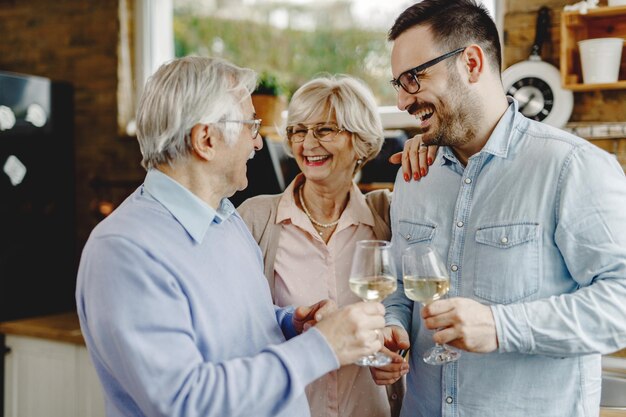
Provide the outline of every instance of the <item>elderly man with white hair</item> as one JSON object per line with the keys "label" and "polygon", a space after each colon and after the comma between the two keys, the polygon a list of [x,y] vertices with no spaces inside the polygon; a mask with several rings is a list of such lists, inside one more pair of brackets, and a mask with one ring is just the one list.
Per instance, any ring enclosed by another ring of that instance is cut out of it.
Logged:
{"label": "elderly man with white hair", "polygon": [[232,416],[309,416],[304,387],[328,372],[382,348],[379,331],[384,325],[382,303],[357,303],[339,310],[330,302],[322,301],[310,307],[278,308],[272,304],[260,250],[227,197],[247,186],[246,161],[263,146],[258,134],[260,122],[256,117],[250,96],[257,80],[254,72],[217,59],[186,56],[164,65],[147,82],[137,110],[138,137],[147,174],[144,183],[93,231],[85,247],[80,263],[76,296],[82,332],[104,389],[107,416]]}

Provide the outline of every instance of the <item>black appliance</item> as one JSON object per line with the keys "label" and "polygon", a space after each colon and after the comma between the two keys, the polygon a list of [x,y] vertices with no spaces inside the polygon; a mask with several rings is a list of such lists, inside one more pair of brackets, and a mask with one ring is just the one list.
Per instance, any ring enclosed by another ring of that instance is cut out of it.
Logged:
{"label": "black appliance", "polygon": [[[76,247],[73,124],[73,93],[70,85],[43,78],[0,71],[0,321],[4,321],[75,310]],[[4,381],[3,360],[0,360],[0,389]],[[4,408],[0,394],[0,411]]]}

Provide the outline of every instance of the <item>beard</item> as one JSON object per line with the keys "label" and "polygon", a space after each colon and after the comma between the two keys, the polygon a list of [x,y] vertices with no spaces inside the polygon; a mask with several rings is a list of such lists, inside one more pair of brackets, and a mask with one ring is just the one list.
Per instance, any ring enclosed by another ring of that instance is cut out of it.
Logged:
{"label": "beard", "polygon": [[474,102],[470,88],[465,85],[461,82],[459,74],[455,71],[451,71],[448,80],[448,84],[449,92],[446,96],[445,101],[440,101],[439,105],[435,107],[439,123],[439,128],[431,133],[425,133],[423,137],[423,142],[428,145],[448,146],[452,147],[456,146],[460,146],[473,141],[476,137],[482,113],[482,104]]}

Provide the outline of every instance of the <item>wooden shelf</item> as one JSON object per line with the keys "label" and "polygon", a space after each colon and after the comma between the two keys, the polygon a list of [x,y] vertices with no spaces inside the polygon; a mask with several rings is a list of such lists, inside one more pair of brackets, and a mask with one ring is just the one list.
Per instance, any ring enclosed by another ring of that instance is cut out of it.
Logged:
{"label": "wooden shelf", "polygon": [[563,84],[563,88],[571,90],[576,92],[593,91],[597,90],[618,89],[626,89],[626,80],[620,80],[615,83],[605,83],[587,84],[581,83],[567,84]]}
{"label": "wooden shelf", "polygon": [[610,37],[626,38],[626,5],[616,7],[601,7],[589,10],[586,14],[581,14],[577,11],[571,12],[563,12],[561,18],[561,36],[560,63],[561,81],[564,88],[579,92],[612,89],[626,89],[626,51],[622,51],[622,57],[618,81],[614,83],[588,84],[583,83],[579,49],[577,44],[580,40]]}

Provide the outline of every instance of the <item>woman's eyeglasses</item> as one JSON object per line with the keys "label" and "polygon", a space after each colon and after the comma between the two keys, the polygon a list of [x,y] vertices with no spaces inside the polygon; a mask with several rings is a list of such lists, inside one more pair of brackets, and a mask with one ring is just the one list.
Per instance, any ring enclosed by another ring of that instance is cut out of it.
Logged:
{"label": "woman's eyeglasses", "polygon": [[341,132],[345,130],[340,128],[336,124],[328,123],[319,123],[312,125],[308,125],[301,124],[291,125],[286,128],[287,137],[290,142],[295,143],[303,142],[308,134],[308,130],[312,132],[314,138],[322,142],[330,142]]}

